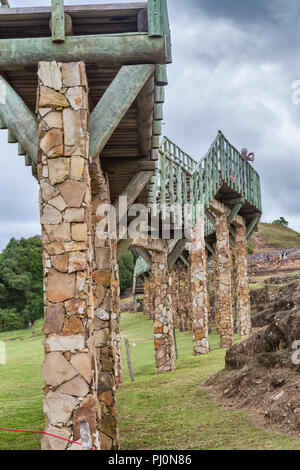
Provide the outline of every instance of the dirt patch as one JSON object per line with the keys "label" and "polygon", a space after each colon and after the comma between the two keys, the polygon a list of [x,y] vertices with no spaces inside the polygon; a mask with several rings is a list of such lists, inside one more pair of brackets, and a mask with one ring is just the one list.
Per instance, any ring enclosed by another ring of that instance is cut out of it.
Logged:
{"label": "dirt patch", "polygon": [[226,352],[225,368],[207,381],[204,386],[209,392],[214,394],[218,400],[223,402],[225,406],[237,409],[246,409],[256,424],[266,429],[300,436],[300,365],[294,364],[292,359],[295,352],[293,348],[294,342],[300,339],[300,312],[296,312],[282,318],[274,320],[270,325],[259,330],[248,340],[235,345]]}

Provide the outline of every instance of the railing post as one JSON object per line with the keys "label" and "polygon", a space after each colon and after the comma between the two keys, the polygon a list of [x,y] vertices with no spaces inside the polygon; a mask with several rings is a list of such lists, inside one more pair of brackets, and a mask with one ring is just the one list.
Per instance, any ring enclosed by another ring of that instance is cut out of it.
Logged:
{"label": "railing post", "polygon": [[65,21],[64,4],[64,0],[52,0],[52,13],[51,20],[52,38],[52,42],[57,43],[64,42],[65,40]]}

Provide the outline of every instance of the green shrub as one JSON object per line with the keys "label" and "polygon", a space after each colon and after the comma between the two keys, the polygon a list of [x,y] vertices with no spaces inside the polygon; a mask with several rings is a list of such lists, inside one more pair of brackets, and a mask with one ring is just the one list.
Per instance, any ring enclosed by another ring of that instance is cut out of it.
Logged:
{"label": "green shrub", "polygon": [[134,260],[131,251],[127,251],[122,259],[119,264],[120,286],[120,290],[122,294],[127,288],[134,286],[133,285],[134,262]]}

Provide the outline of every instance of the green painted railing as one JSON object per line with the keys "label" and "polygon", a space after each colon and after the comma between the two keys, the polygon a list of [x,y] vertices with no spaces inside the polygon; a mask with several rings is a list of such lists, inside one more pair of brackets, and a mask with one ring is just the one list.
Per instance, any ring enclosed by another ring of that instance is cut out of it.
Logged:
{"label": "green painted railing", "polygon": [[[178,204],[184,206],[190,204],[192,225],[195,220],[195,212],[196,204],[203,204],[204,208],[208,209],[210,204],[222,186],[226,186],[236,193],[248,203],[260,212],[262,211],[260,181],[259,175],[250,164],[241,155],[230,143],[220,131],[206,154],[198,163],[172,142],[165,137],[159,151],[160,157],[157,166],[156,174],[153,178],[150,186],[148,202],[152,205],[154,211],[160,210],[164,213],[171,212],[172,220],[172,206]],[[214,231],[214,225],[206,219],[205,224],[206,235]]]}

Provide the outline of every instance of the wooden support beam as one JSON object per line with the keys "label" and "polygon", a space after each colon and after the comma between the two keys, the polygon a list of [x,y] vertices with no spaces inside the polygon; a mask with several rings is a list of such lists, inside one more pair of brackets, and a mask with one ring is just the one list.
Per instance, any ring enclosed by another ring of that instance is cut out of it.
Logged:
{"label": "wooden support beam", "polygon": [[0,83],[5,86],[6,94],[5,104],[0,104],[0,117],[4,125],[10,131],[26,152],[32,161],[37,161],[38,135],[38,123],[37,119],[13,88],[8,83],[1,75],[0,77]]}
{"label": "wooden support beam", "polygon": [[189,264],[186,258],[182,255],[179,257],[181,261],[183,261],[184,264],[188,267],[189,267]]}
{"label": "wooden support beam", "polygon": [[140,257],[142,257],[149,267],[151,270],[152,264],[152,258],[148,251],[144,248],[140,247],[142,248],[137,247],[136,250]]}
{"label": "wooden support beam", "polygon": [[214,248],[207,242],[205,242],[206,247],[207,249],[213,256],[214,257],[216,253],[215,252]]}
{"label": "wooden support beam", "polygon": [[162,121],[153,121],[153,134],[154,136],[158,136],[162,135]]}
{"label": "wooden support beam", "polygon": [[[119,197],[127,197],[127,211],[131,207],[141,193],[150,182],[151,178],[152,178],[154,173],[151,171],[140,172],[135,174],[130,181],[126,187],[122,192]],[[119,222],[119,206],[118,201],[115,204],[117,218],[117,222]]]}
{"label": "wooden support beam", "polygon": [[118,242],[117,251],[117,259],[119,263],[123,257],[134,241],[128,235],[126,239],[123,239]]}
{"label": "wooden support beam", "polygon": [[154,95],[154,102],[160,104],[161,104],[165,102],[165,94],[164,87],[160,86],[155,86]]}
{"label": "wooden support beam", "polygon": [[150,157],[151,147],[153,116],[154,87],[154,75],[148,81],[141,91],[137,98],[137,116],[138,126],[139,142],[142,155],[148,158]]}
{"label": "wooden support beam", "polygon": [[52,0],[52,11],[51,20],[52,42],[55,43],[60,43],[65,41],[65,19],[64,4],[64,0]]}
{"label": "wooden support beam", "polygon": [[18,144],[18,155],[21,156],[25,156],[26,154],[26,152],[21,145],[22,144]]}
{"label": "wooden support beam", "polygon": [[236,203],[230,214],[227,219],[228,226],[230,226],[234,219],[238,214],[238,213],[242,207],[243,206],[243,202],[240,202]]}
{"label": "wooden support beam", "polygon": [[255,231],[257,224],[258,224],[261,217],[262,216],[255,216],[251,221],[247,228],[246,232],[247,240],[250,240],[251,237]]}
{"label": "wooden support beam", "polygon": [[6,69],[10,67],[19,67],[34,66],[40,61],[50,61],[55,60],[59,62],[73,62],[82,61],[86,63],[95,63],[102,66],[118,66],[132,64],[162,64],[166,62],[165,43],[163,38],[151,38],[145,33],[127,33],[125,34],[74,36],[66,37],[64,43],[54,43],[47,38],[1,39],[0,69]]}
{"label": "wooden support beam", "polygon": [[154,120],[157,121],[162,121],[163,119],[163,105],[161,104],[155,104],[154,107]]}
{"label": "wooden support beam", "polygon": [[162,37],[164,32],[164,27],[162,15],[162,9],[161,0],[148,0],[148,32],[150,37]]}
{"label": "wooden support beam", "polygon": [[156,166],[155,161],[146,160],[139,158],[140,159],[134,158],[127,159],[121,158],[101,158],[101,165],[104,171],[109,173],[122,174],[131,174],[136,172],[145,171],[150,171],[155,172]]}
{"label": "wooden support beam", "polygon": [[165,64],[159,64],[161,65],[157,65],[155,73],[155,85],[158,86],[163,87],[168,85],[167,68]]}
{"label": "wooden support beam", "polygon": [[13,144],[13,143],[17,143],[18,142],[15,137],[11,130],[8,130],[8,143]]}
{"label": "wooden support beam", "polygon": [[216,220],[215,216],[209,211],[210,210],[205,209],[205,216],[215,227]]}
{"label": "wooden support beam", "polygon": [[137,65],[133,66],[123,66],[96,106],[89,118],[88,125],[88,130],[90,137],[90,156],[94,159],[99,155],[108,141],[114,131],[136,98],[139,93],[154,71],[154,65]]}
{"label": "wooden support beam", "polygon": [[186,240],[182,239],[183,240],[178,240],[178,241],[175,246],[171,252],[168,256],[168,264],[169,270],[172,270],[176,262],[182,253],[186,245]]}
{"label": "wooden support beam", "polygon": [[160,147],[160,140],[159,136],[153,136],[152,139],[152,148],[155,149],[159,149]]}

